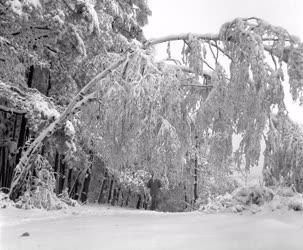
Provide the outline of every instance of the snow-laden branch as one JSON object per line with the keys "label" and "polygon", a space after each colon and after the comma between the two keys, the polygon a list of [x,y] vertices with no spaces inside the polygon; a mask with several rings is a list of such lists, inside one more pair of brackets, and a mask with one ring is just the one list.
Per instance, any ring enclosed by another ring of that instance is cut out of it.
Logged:
{"label": "snow-laden branch", "polygon": [[[205,41],[210,42],[211,46],[215,47],[222,53],[230,59],[231,59],[229,55],[220,47],[217,45],[213,43],[211,43],[211,41],[216,42],[220,41],[220,39],[221,39],[219,34],[208,34],[188,33],[181,33],[183,34],[170,35],[158,38],[151,39],[145,42],[143,46],[144,49],[148,48],[148,47],[167,42],[174,41],[182,40],[185,41],[189,40],[193,38]],[[282,60],[286,63],[288,63],[288,56],[290,48],[289,47],[285,47],[284,49],[283,56]],[[271,46],[264,44],[264,48],[267,52],[272,53],[274,52]],[[264,39],[264,41],[273,40],[271,39]],[[276,56],[278,55],[273,54]]]}
{"label": "snow-laden branch", "polygon": [[215,41],[220,40],[219,35],[220,34],[205,34],[187,33],[182,33],[184,34],[170,35],[159,38],[153,39],[148,40],[144,45],[145,48],[158,44],[167,42],[171,41],[184,40],[189,40],[194,37],[195,38],[201,40],[209,41],[211,40]]}
{"label": "snow-laden branch", "polygon": [[127,56],[123,56],[110,66],[92,79],[87,85],[85,85],[73,99],[63,113],[54,121],[48,125],[30,145],[26,151],[23,154],[16,168],[19,172],[15,174],[10,190],[9,195],[10,199],[14,200],[18,197],[18,193],[20,189],[27,174],[31,167],[31,163],[37,154],[41,146],[44,139],[48,137],[54,133],[56,129],[58,129],[62,123],[67,117],[70,114],[75,110],[75,108],[79,107],[79,103],[84,104],[83,100],[87,101],[91,99],[92,94],[88,94],[89,98],[85,98],[85,94],[86,94],[88,90],[94,87],[104,78],[123,63],[127,60]]}

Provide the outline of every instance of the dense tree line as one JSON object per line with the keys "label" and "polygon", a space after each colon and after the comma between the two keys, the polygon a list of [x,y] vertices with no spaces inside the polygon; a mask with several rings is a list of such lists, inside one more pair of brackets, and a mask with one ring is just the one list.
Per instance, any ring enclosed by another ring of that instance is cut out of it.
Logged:
{"label": "dense tree line", "polygon": [[[238,18],[223,25],[218,34],[187,34],[175,35],[147,41],[144,37],[142,29],[151,13],[145,0],[124,1],[113,0],[41,1],[5,1],[0,4],[1,16],[0,20],[1,32],[0,66],[1,88],[6,90],[0,96],[1,124],[7,124],[3,130],[2,154],[1,177],[3,187],[10,187],[9,194],[11,199],[16,200],[25,193],[30,197],[42,192],[62,194],[66,189],[69,195],[79,200],[102,201],[105,185],[109,189],[107,202],[116,203],[111,197],[119,197],[130,189],[142,203],[147,201],[148,192],[145,185],[152,171],[161,181],[172,206],[193,207],[197,201],[233,188],[231,167],[235,162],[245,165],[247,170],[258,164],[261,138],[271,120],[272,111],[277,110],[279,119],[287,119],[282,83],[284,79],[282,65],[286,62],[291,93],[295,101],[302,98],[302,42],[282,28],[273,26],[258,18]],[[153,56],[153,46],[160,43],[167,43],[167,61],[156,62]],[[184,44],[181,54],[182,62],[171,57],[170,50],[174,40],[181,40]],[[241,135],[242,139],[236,154],[233,154],[232,137],[236,134]],[[7,148],[14,144],[15,160],[11,161]],[[14,171],[7,172],[7,162],[15,166]],[[14,125],[9,121],[13,114]],[[116,176],[112,180],[107,176]],[[117,182],[116,188],[111,187]],[[99,158],[99,164],[94,165]]]}

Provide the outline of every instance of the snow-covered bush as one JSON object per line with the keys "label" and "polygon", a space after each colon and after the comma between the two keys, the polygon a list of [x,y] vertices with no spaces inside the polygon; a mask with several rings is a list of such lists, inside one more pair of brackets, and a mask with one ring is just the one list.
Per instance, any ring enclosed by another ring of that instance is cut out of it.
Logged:
{"label": "snow-covered bush", "polygon": [[303,211],[303,200],[302,196],[298,196],[294,197],[290,198],[290,199],[288,203],[288,208],[293,210],[296,211]]}
{"label": "snow-covered bush", "polygon": [[262,186],[252,186],[250,187],[242,187],[237,189],[231,194],[220,195],[214,198],[209,198],[208,203],[205,205],[201,204],[199,210],[205,212],[236,212],[249,211],[255,213],[263,210],[266,211],[273,211],[283,209],[290,209],[296,211],[303,211],[303,198],[302,194],[294,192],[290,187],[284,187],[270,188]]}
{"label": "snow-covered bush", "polygon": [[274,192],[270,189],[266,187],[258,186],[254,186],[250,187],[242,187],[234,191],[232,195],[234,199],[238,201],[243,204],[248,205],[253,204],[260,205],[264,204],[264,203],[272,200],[274,196]]}
{"label": "snow-covered bush", "polygon": [[65,208],[69,206],[75,206],[76,202],[70,199],[67,192],[62,193],[61,197],[57,197],[54,191],[56,182],[52,168],[47,159],[39,154],[34,164],[35,173],[30,173],[27,179],[26,190],[16,203],[15,206],[18,208],[28,209],[37,208],[41,208],[49,210],[55,210]]}

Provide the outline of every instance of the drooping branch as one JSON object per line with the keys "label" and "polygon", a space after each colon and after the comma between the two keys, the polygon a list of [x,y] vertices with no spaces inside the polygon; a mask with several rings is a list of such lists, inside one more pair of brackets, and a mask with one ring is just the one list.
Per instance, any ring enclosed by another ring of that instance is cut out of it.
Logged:
{"label": "drooping branch", "polygon": [[[54,121],[47,126],[31,144],[22,156],[16,168],[18,173],[16,171],[10,190],[9,195],[10,199],[15,200],[18,196],[19,191],[29,170],[30,170],[32,161],[38,153],[44,139],[48,137],[54,133],[60,126],[70,113],[71,114],[75,109],[75,108],[79,107],[78,103],[84,104],[83,100],[89,101],[92,98],[84,98],[87,91],[97,85],[100,81],[123,63],[124,63],[127,57],[123,56],[114,63],[106,69],[93,78],[90,82],[81,89],[68,106],[62,114]],[[91,94],[88,95],[91,97]]]}
{"label": "drooping branch", "polygon": [[[182,40],[185,41],[190,39],[194,37],[195,39],[202,40],[209,42],[214,41],[214,42],[221,41],[220,35],[218,34],[200,34],[190,33],[186,33],[184,34],[171,35],[153,39],[151,39],[144,43],[143,48],[144,49],[148,48],[148,47],[167,42],[174,41]],[[283,55],[282,60],[286,63],[288,63],[289,58],[288,57],[290,51],[290,47],[285,47],[283,51]],[[232,58],[221,48],[213,43],[210,45],[214,46],[227,57],[230,59]],[[274,51],[271,46],[264,44],[264,48],[267,52],[272,53],[276,56]],[[264,41],[268,41],[266,38]]]}

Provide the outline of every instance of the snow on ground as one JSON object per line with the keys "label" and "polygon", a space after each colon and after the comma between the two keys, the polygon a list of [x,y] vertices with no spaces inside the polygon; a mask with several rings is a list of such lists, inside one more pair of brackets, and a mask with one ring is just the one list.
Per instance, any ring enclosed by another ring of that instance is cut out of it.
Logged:
{"label": "snow on ground", "polygon": [[[200,212],[184,213],[165,213],[137,210],[129,210],[116,208],[87,206],[73,208],[69,210],[54,211],[32,210],[21,210],[12,207],[0,210],[1,232],[0,246],[2,250],[13,250],[17,249],[30,250],[40,249],[89,250],[103,249],[108,250],[152,250],[177,249],[187,250],[196,249],[211,250],[218,249],[261,250],[265,249],[284,250],[303,249],[303,213],[281,210],[271,213],[261,213],[253,215],[249,213],[243,214],[205,214]],[[26,237],[20,236],[26,232],[30,234]]]}

